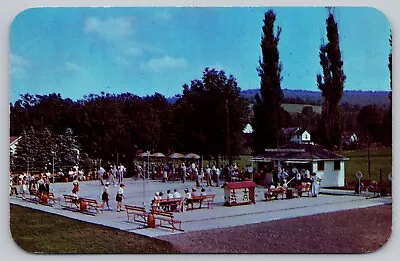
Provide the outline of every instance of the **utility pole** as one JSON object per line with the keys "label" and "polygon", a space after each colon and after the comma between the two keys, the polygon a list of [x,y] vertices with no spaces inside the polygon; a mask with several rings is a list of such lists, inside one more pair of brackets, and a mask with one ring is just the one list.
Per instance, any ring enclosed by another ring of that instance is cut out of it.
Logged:
{"label": "utility pole", "polygon": [[368,177],[370,181],[371,179],[371,166],[370,151],[370,137],[369,130],[367,130],[368,134]]}

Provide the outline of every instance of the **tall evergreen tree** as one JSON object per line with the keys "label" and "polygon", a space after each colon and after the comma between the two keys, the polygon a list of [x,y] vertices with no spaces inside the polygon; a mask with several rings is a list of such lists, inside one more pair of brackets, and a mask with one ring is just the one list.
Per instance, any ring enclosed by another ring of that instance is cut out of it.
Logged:
{"label": "tall evergreen tree", "polygon": [[338,148],[341,146],[341,134],[343,126],[343,118],[339,102],[341,99],[343,94],[344,84],[346,77],[343,70],[343,63],[339,43],[339,36],[338,27],[331,8],[329,10],[328,18],[326,20],[326,26],[328,43],[321,45],[319,54],[320,58],[320,64],[322,68],[322,74],[317,74],[317,86],[322,91],[322,95],[324,99],[322,113],[321,123],[320,125],[321,141],[324,147],[329,149]]}
{"label": "tall evergreen tree", "polygon": [[390,84],[389,103],[389,107],[386,113],[385,114],[383,122],[383,127],[384,137],[383,141],[385,145],[391,145],[392,143],[392,34],[390,34],[389,42],[390,44],[390,51],[388,59],[388,65],[390,80]]}
{"label": "tall evergreen tree", "polygon": [[253,137],[253,147],[256,152],[261,152],[266,148],[275,148],[278,144],[279,136],[281,125],[280,117],[282,112],[281,107],[281,103],[283,98],[283,94],[281,88],[281,76],[282,66],[279,60],[278,42],[279,43],[281,28],[278,26],[276,36],[274,32],[274,26],[276,18],[276,15],[271,9],[264,14],[264,24],[262,28],[261,46],[262,56],[259,61],[259,66],[257,69],[258,74],[260,77],[260,95],[257,94],[255,98],[256,102],[253,108],[254,110],[254,116],[252,120],[252,126],[254,130]]}

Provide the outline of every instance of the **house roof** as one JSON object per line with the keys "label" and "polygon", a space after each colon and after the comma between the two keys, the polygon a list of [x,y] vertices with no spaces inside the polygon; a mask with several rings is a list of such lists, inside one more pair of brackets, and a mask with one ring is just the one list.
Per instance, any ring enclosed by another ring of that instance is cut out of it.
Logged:
{"label": "house roof", "polygon": [[281,131],[282,135],[286,137],[289,137],[297,134],[295,133],[300,129],[297,127],[292,127],[290,128],[283,128]]}
{"label": "house roof", "polygon": [[10,136],[10,145],[12,145],[19,140],[22,136]]}
{"label": "house roof", "polygon": [[311,161],[332,160],[348,160],[348,158],[331,151],[325,149],[317,145],[305,144],[288,144],[276,149],[267,149],[264,153],[257,155],[253,157],[253,161],[271,161],[275,160],[288,161],[303,161],[307,162]]}
{"label": "house roof", "polygon": [[241,182],[226,182],[223,186],[223,188],[235,189],[246,188],[252,188],[256,187],[256,183],[255,183],[251,181],[243,181]]}

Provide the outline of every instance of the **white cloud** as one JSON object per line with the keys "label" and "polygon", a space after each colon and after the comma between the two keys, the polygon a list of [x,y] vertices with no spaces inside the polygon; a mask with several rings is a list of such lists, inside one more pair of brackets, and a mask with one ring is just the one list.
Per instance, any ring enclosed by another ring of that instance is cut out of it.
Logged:
{"label": "white cloud", "polygon": [[84,31],[88,33],[93,33],[98,35],[102,37],[107,40],[116,40],[130,36],[134,34],[135,30],[135,17],[116,17],[110,18],[103,20],[96,17],[90,17],[86,19],[84,27]]}
{"label": "white cloud", "polygon": [[10,74],[18,79],[20,79],[24,78],[26,74],[25,69],[24,69],[20,67],[11,67],[10,70]]}
{"label": "white cloud", "polygon": [[84,71],[84,68],[81,66],[75,63],[71,62],[65,62],[65,68],[69,71],[76,72],[80,72]]}
{"label": "white cloud", "polygon": [[31,66],[31,65],[30,61],[26,59],[19,55],[13,54],[15,53],[10,53],[10,74],[18,79],[21,79],[25,77],[26,73],[26,68]]}
{"label": "white cloud", "polygon": [[125,52],[127,55],[134,56],[140,56],[143,52],[142,48],[138,47],[131,47],[127,49],[126,48]]}
{"label": "white cloud", "polygon": [[164,10],[165,11],[156,12],[153,17],[154,17],[155,20],[164,21],[164,22],[169,21],[171,17],[170,13]]}
{"label": "white cloud", "polygon": [[30,66],[30,62],[21,56],[11,53],[10,54],[10,62],[11,66],[25,67],[29,67]]}
{"label": "white cloud", "polygon": [[145,63],[141,62],[140,67],[142,69],[151,70],[157,72],[158,72],[171,69],[182,68],[186,66],[186,60],[182,58],[176,58],[166,55],[166,56],[158,58],[151,59],[147,62]]}

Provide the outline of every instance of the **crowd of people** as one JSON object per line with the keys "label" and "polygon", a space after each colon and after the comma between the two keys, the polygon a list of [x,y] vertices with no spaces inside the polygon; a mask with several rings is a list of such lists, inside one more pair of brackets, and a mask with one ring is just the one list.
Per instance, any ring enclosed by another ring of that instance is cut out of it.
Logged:
{"label": "crowd of people", "polygon": [[[153,210],[157,210],[161,207],[159,204],[159,200],[166,199],[179,199],[183,198],[185,203],[185,206],[188,206],[192,201],[194,197],[201,196],[205,196],[207,195],[206,190],[203,186],[200,190],[200,193],[197,192],[197,188],[191,188],[191,193],[187,187],[184,191],[183,196],[181,194],[177,189],[174,189],[173,192],[171,190],[167,190],[165,195],[163,192],[155,192],[155,194],[151,202],[151,206]],[[171,211],[179,211],[179,209],[177,209],[177,205],[171,204],[173,205],[167,205],[162,207],[167,208],[162,210]]]}
{"label": "crowd of people", "polygon": [[9,191],[10,195],[17,195],[21,194],[22,198],[25,199],[28,194],[33,194],[34,191],[38,191],[40,194],[45,192],[49,193],[50,189],[50,182],[51,184],[50,177],[51,179],[50,173],[43,173],[38,176],[33,176],[29,173],[24,173],[20,175],[14,175],[10,172],[9,174],[10,178]]}
{"label": "crowd of people", "polygon": [[185,163],[175,163],[170,162],[166,163],[152,163],[148,173],[146,164],[142,167],[138,165],[139,175],[140,178],[146,177],[152,179],[160,179],[164,182],[171,181],[176,181],[180,180],[184,183],[188,180],[196,181],[196,187],[201,187],[204,182],[208,186],[213,186],[220,187],[220,181],[223,180],[227,182],[245,180],[246,178],[250,179],[254,171],[253,167],[250,164],[241,170],[236,163],[231,165],[227,164],[218,167],[215,163],[211,165],[206,165],[203,169],[197,162]]}

